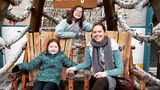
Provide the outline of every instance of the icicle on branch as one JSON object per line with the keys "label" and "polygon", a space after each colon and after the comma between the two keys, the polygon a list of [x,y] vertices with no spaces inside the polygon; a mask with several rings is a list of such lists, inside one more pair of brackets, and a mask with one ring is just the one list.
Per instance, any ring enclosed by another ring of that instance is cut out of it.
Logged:
{"label": "icicle on branch", "polygon": [[22,1],[23,0],[7,0],[14,6],[18,6]]}
{"label": "icicle on branch", "polygon": [[160,80],[156,78],[155,77],[150,75],[150,74],[146,72],[142,69],[136,65],[135,64],[134,68],[139,71],[149,76],[152,83],[157,85],[160,86]]}
{"label": "icicle on branch", "polygon": [[30,13],[31,12],[33,8],[32,5],[28,5],[30,6],[27,6],[25,10],[24,10],[22,14],[17,17],[13,14],[11,12],[7,12],[6,17],[5,18],[11,21],[16,22],[21,22],[25,20],[25,19],[29,17]]}
{"label": "icicle on branch", "polygon": [[16,35],[10,39],[5,41],[1,38],[0,37],[0,42],[2,42],[0,45],[0,50],[4,48],[4,46],[8,46],[6,47],[10,46],[16,42],[20,39],[29,31],[29,27],[27,27],[24,31],[20,31],[22,32],[18,35]]}
{"label": "icicle on branch", "polygon": [[43,11],[43,16],[47,18],[51,21],[52,21],[57,24],[61,21],[59,20],[58,20],[52,16],[48,14],[46,13],[48,12]]}
{"label": "icicle on branch", "polygon": [[101,1],[97,1],[97,7],[99,7],[103,6],[103,1],[99,2]]}
{"label": "icicle on branch", "polygon": [[142,11],[144,7],[145,7],[149,4],[149,0],[144,0],[142,1],[137,5],[135,7],[136,10],[141,11]]}
{"label": "icicle on branch", "polygon": [[13,59],[8,62],[7,63],[7,64],[0,69],[0,79],[3,74],[4,74],[11,68],[21,55],[23,51],[22,48],[26,43],[26,42],[27,41],[23,42],[21,47],[19,49],[17,53],[16,52],[13,58]]}
{"label": "icicle on branch", "polygon": [[116,4],[122,8],[127,9],[134,9],[136,5],[137,5],[143,0],[137,0],[137,2],[127,3],[123,2],[125,1],[116,0],[114,1],[115,3]]}
{"label": "icicle on branch", "polygon": [[124,31],[127,32],[131,32],[132,33],[132,37],[140,41],[149,42],[154,41],[155,40],[160,47],[160,40],[157,38],[160,38],[160,36],[155,34],[156,32],[158,34],[157,32],[160,32],[157,28],[159,28],[160,26],[160,25],[157,25],[155,29],[154,30],[155,33],[154,33],[151,35],[145,35],[138,33],[137,33],[127,25],[120,15],[118,15],[117,17],[118,19],[119,25],[122,29],[123,28]]}

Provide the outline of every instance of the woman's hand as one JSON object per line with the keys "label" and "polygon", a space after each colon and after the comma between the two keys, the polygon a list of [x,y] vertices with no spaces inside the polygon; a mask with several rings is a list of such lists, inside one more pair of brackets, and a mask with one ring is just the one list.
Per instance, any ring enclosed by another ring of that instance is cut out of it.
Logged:
{"label": "woman's hand", "polygon": [[76,68],[75,67],[71,67],[67,69],[66,73],[67,75],[69,71],[76,71]]}
{"label": "woman's hand", "polygon": [[94,77],[94,78],[98,79],[99,78],[106,77],[107,75],[107,73],[105,72],[99,72],[95,74]]}

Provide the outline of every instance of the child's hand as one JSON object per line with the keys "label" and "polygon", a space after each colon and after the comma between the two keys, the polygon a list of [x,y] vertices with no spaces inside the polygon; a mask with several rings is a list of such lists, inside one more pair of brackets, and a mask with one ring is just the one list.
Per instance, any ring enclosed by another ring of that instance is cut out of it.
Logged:
{"label": "child's hand", "polygon": [[69,71],[76,71],[76,68],[75,67],[71,67],[67,69],[66,73],[67,75]]}
{"label": "child's hand", "polygon": [[105,72],[99,72],[95,74],[94,77],[95,78],[97,79],[98,78],[106,77],[107,75],[107,73]]}

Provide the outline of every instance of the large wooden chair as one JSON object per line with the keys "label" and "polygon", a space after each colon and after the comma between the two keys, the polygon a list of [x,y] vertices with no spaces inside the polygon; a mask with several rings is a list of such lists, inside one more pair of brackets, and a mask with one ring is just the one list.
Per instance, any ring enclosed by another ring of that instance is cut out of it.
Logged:
{"label": "large wooden chair", "polygon": [[[146,75],[140,72],[134,70],[133,67],[132,51],[132,49],[136,49],[135,48],[134,46],[131,46],[131,41],[132,35],[133,34],[129,33],[114,31],[107,31],[105,32],[107,36],[108,36],[112,39],[115,39],[121,47],[122,45],[123,47],[123,48],[121,52],[122,57],[123,61],[124,71],[122,75],[121,73],[121,77],[129,77],[131,78],[134,85],[135,85],[134,80],[134,76],[136,76],[140,81],[140,90],[146,90],[145,82],[149,81],[150,80],[149,76]],[[87,72],[89,71],[85,72],[84,79],[85,77],[84,82],[84,90],[89,90],[89,77],[88,79],[89,75],[88,77],[89,72]],[[85,33],[86,41],[86,45],[91,39],[91,34],[87,32]]]}
{"label": "large wooden chair", "polygon": [[[49,41],[47,40],[54,38],[59,39],[55,34],[55,32],[44,32],[38,33],[40,32],[36,32],[34,33],[29,33],[25,36],[27,36],[27,48],[25,50],[24,62],[29,62],[39,55],[39,54],[45,50],[47,42]],[[32,88],[33,86],[34,79],[36,78],[36,75],[39,70],[39,68],[37,68],[34,70],[29,72],[29,75],[23,74],[22,77],[21,82],[22,80],[21,86],[21,90],[28,90]],[[72,54],[71,51],[71,45],[72,39],[60,39],[60,42],[61,50],[64,51],[65,55],[71,59],[73,60],[73,55],[69,55]],[[62,80],[66,80],[66,69],[64,66],[63,69],[61,73],[62,75]],[[15,81],[17,80],[13,81],[12,86],[12,90],[17,90],[17,81]],[[28,86],[26,86],[27,80],[28,79],[29,79],[29,83]]]}

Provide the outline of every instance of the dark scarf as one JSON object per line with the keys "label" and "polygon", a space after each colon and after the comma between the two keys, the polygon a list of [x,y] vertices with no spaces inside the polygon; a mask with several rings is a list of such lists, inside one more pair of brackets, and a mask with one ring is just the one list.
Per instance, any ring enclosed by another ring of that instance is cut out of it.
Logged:
{"label": "dark scarf", "polygon": [[[92,63],[93,71],[94,75],[95,73],[104,71],[104,69],[106,70],[110,70],[114,68],[114,65],[112,61],[113,58],[111,57],[113,57],[111,47],[111,41],[109,37],[107,36],[105,36],[103,42],[99,43],[97,43],[93,38],[91,41],[91,45],[93,46],[92,59]],[[102,67],[101,60],[100,62],[100,58],[99,55],[100,57],[99,48],[104,46],[104,57],[105,61],[104,65],[105,63],[105,68]]]}

